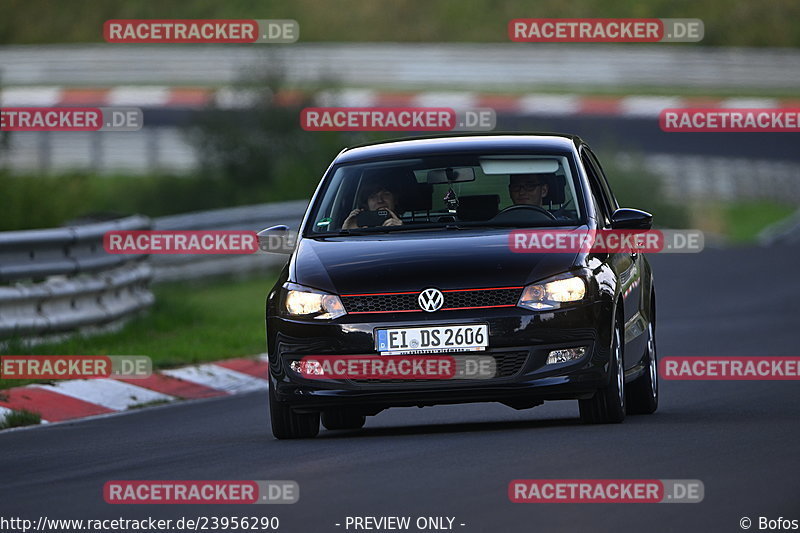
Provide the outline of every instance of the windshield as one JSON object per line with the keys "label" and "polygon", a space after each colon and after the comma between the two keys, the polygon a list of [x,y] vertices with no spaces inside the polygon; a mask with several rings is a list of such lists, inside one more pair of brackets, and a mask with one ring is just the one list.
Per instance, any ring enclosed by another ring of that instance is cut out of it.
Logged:
{"label": "windshield", "polygon": [[333,170],[307,224],[306,236],[353,234],[418,230],[442,230],[475,227],[538,227],[575,225],[583,221],[580,198],[576,193],[576,177],[568,155],[481,155],[469,154],[431,157],[340,165]]}

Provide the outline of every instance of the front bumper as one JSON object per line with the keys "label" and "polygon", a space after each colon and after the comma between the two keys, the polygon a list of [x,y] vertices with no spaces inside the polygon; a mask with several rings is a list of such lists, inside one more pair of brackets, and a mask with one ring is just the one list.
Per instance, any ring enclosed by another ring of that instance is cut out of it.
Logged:
{"label": "front bumper", "polygon": [[[433,315],[424,312],[395,314],[346,316],[334,321],[293,320],[277,316],[268,316],[267,325],[270,360],[270,384],[278,401],[286,402],[299,411],[312,411],[335,407],[357,408],[367,413],[391,407],[476,402],[501,402],[510,404],[551,400],[588,398],[608,382],[607,367],[612,319],[610,309],[600,301],[547,312],[535,312],[515,307],[443,312]],[[373,333],[376,328],[402,327],[483,323],[489,324],[489,346],[486,351],[462,355],[493,356],[497,362],[498,376],[489,379],[471,380],[397,380],[311,379],[301,376],[289,368],[290,362],[308,356],[331,355],[344,356],[375,355]],[[586,354],[577,360],[556,364],[545,364],[550,350],[586,346]],[[365,322],[365,316],[375,319]]]}

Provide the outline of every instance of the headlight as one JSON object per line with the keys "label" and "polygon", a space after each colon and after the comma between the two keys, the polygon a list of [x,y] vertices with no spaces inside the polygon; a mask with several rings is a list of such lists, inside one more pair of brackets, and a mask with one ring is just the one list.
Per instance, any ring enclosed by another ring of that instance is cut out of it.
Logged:
{"label": "headlight", "polygon": [[284,301],[284,309],[287,314],[291,316],[312,318],[317,319],[334,319],[346,314],[342,303],[338,296],[325,293],[307,288],[301,288],[296,285],[291,285],[291,288],[287,286]]}
{"label": "headlight", "polygon": [[526,286],[524,289],[517,305],[526,308],[534,310],[545,310],[558,309],[562,303],[575,302],[583,299],[586,293],[586,283],[583,278],[576,276],[571,276],[565,278],[542,282]]}

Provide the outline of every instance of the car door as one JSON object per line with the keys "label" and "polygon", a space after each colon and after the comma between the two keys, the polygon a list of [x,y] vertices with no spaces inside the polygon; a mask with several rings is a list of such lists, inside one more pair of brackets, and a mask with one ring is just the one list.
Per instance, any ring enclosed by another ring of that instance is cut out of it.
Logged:
{"label": "car door", "polygon": [[[625,368],[631,368],[640,358],[630,354],[643,354],[645,340],[643,335],[644,331],[644,320],[640,311],[640,307],[642,288],[642,268],[640,254],[624,252],[608,254],[608,263],[617,276],[620,285],[619,290],[623,300],[625,332]],[[602,170],[595,156],[585,145],[581,153],[581,160],[587,173],[593,195],[600,210],[601,214],[598,226],[604,229],[611,229],[611,215],[619,207],[609,187]]]}

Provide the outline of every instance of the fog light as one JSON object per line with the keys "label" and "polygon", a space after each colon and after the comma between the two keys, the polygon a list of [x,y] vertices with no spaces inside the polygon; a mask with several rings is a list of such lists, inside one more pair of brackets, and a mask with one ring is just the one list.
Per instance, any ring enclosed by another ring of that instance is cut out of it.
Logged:
{"label": "fog light", "polygon": [[547,359],[546,364],[553,364],[562,363],[579,359],[586,353],[586,347],[576,347],[578,348],[559,349],[550,351]]}
{"label": "fog light", "polygon": [[304,359],[299,361],[292,361],[290,364],[290,368],[295,372],[302,375],[321,375],[324,373],[322,365],[319,361],[311,360],[305,361]]}

